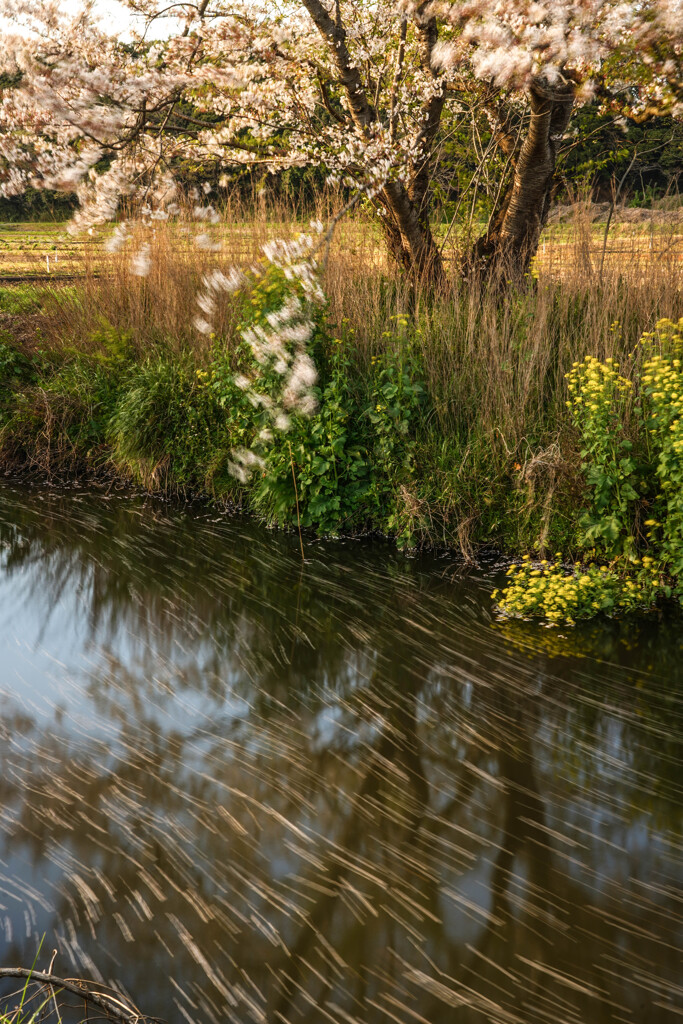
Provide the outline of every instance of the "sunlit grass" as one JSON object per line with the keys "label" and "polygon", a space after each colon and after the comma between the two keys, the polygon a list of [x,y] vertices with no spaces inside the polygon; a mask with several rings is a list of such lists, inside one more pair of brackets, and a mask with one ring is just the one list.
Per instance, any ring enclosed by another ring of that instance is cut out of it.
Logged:
{"label": "sunlit grass", "polygon": [[[623,222],[619,219],[634,211],[615,211],[606,239],[606,223],[591,221],[590,212],[579,207],[568,222],[550,224],[543,232],[533,273],[563,279],[578,270],[582,273],[646,271],[649,266],[663,258],[680,269],[683,264],[683,226],[676,212],[654,211],[639,222]],[[104,246],[113,229],[111,224],[94,228],[91,233],[69,235],[65,222],[45,223],[0,223],[0,279],[54,279],[111,273],[114,261]],[[209,226],[208,233],[213,243],[222,247],[214,256],[215,263],[249,263],[259,258],[264,242],[277,237],[289,238],[309,229],[311,213],[283,203],[274,203],[259,209],[238,202],[225,204],[218,224]],[[354,213],[339,223],[332,245],[332,252],[366,267],[389,270],[380,228],[368,213]],[[208,229],[187,216],[171,223],[156,225],[153,232],[173,246],[175,259],[194,261],[194,236]],[[456,268],[463,246],[467,244],[467,229],[444,221],[433,226],[447,265]],[[314,214],[324,220],[337,208],[330,200]],[[484,229],[483,223],[469,226],[474,234]]]}

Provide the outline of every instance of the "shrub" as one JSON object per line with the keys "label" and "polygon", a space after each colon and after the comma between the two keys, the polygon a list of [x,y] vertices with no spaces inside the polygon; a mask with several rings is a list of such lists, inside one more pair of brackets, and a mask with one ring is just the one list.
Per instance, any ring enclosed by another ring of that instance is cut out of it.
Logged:
{"label": "shrub", "polygon": [[[569,622],[601,611],[609,613],[624,612],[652,605],[657,597],[675,594],[683,604],[683,320],[659,320],[654,331],[643,335],[635,355],[645,357],[640,371],[635,374],[635,387],[618,373],[618,366],[612,359],[602,362],[588,356],[567,375],[570,399],[567,403],[581,440],[582,469],[589,489],[590,509],[579,518],[579,546],[612,559],[610,567],[577,568],[568,576],[560,565],[534,567],[530,562],[514,567],[498,606],[503,614],[543,617],[555,622]],[[626,413],[633,403],[633,440],[626,437]]]}

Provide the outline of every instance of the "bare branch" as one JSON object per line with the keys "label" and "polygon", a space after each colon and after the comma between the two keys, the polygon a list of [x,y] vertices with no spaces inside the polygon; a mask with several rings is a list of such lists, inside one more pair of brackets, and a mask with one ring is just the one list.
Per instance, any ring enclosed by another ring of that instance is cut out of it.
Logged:
{"label": "bare branch", "polygon": [[141,1021],[152,1021],[156,1019],[145,1017],[137,1008],[127,1006],[120,998],[104,993],[95,992],[89,987],[90,983],[77,979],[64,979],[50,973],[46,973],[24,968],[0,968],[0,978],[21,978],[55,987],[76,995],[104,1011],[109,1017],[127,1024],[137,1024]]}

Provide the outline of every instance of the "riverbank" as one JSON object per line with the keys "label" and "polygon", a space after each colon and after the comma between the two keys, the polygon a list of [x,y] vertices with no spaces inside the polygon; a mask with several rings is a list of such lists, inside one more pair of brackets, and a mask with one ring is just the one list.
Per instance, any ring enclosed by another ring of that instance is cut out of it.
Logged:
{"label": "riverbank", "polygon": [[[271,431],[262,414],[273,395],[267,380],[258,395],[241,383],[255,366],[243,336],[278,310],[287,298],[283,280],[270,272],[233,293],[223,294],[207,334],[192,327],[209,257],[200,255],[191,268],[168,249],[152,254],[150,276],[137,278],[123,263],[106,280],[92,276],[67,289],[16,287],[0,290],[0,472],[58,481],[93,478],[128,481],[152,491],[201,496],[247,508],[274,525],[301,527],[321,535],[353,535],[373,531],[392,535],[400,546],[452,548],[470,557],[483,544],[513,555],[580,552],[579,521],[594,501],[585,465],[584,439],[568,402],[567,373],[587,355],[617,362],[627,380],[640,373],[639,338],[662,317],[683,314],[683,294],[662,263],[647,278],[609,275],[600,284],[582,271],[560,282],[543,279],[505,294],[458,285],[439,299],[416,297],[402,281],[331,261],[323,279],[327,300],[312,315],[308,350],[317,370],[313,415],[286,414],[286,429]],[[626,404],[623,421],[624,439],[630,444],[639,430],[632,404]]]}

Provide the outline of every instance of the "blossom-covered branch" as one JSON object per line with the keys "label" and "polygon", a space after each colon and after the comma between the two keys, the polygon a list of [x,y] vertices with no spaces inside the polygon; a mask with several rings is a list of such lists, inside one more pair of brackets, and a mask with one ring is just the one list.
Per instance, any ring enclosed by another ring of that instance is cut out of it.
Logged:
{"label": "blossom-covered branch", "polygon": [[[350,0],[203,0],[199,4],[128,0],[141,23],[137,35],[126,45],[102,32],[88,10],[71,19],[51,0],[2,0],[2,11],[19,29],[9,46],[15,88],[5,89],[0,107],[0,190],[9,195],[30,186],[77,189],[80,201],[77,228],[113,217],[121,194],[160,207],[173,201],[176,170],[186,156],[219,166],[323,167],[330,181],[372,197],[392,256],[406,272],[441,281],[445,273],[429,223],[445,113],[451,127],[482,109],[509,161],[510,176],[477,257],[482,267],[502,257],[525,269],[548,210],[558,144],[576,105],[598,94],[600,101],[633,117],[683,114],[683,9],[681,0],[459,0],[376,0],[372,4]],[[168,16],[175,27],[167,39],[150,41],[151,33]]]}

